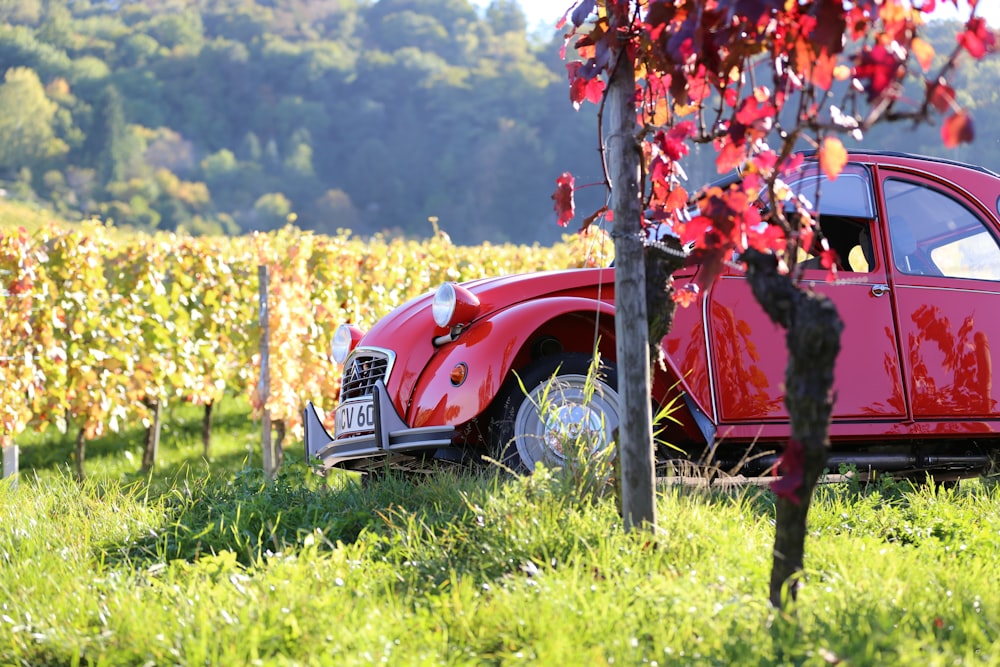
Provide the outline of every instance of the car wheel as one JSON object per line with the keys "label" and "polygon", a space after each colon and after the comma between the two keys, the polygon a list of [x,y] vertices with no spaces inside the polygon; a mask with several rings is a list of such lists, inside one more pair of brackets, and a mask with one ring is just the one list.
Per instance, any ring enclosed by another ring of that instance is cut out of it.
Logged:
{"label": "car wheel", "polygon": [[540,461],[548,466],[562,466],[569,454],[568,447],[583,446],[586,454],[594,455],[612,446],[614,433],[619,424],[620,400],[617,391],[617,370],[613,364],[602,362],[594,379],[587,381],[592,357],[586,354],[564,353],[540,359],[508,379],[494,403],[489,426],[490,440],[494,455],[509,468],[517,472],[531,472]]}

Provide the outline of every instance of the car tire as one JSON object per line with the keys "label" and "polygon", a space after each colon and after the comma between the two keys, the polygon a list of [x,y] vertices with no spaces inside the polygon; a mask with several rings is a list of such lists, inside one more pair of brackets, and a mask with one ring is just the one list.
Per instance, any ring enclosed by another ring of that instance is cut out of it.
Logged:
{"label": "car tire", "polygon": [[540,461],[550,467],[560,466],[566,458],[562,445],[586,428],[594,435],[593,452],[601,451],[612,445],[615,432],[619,425],[620,401],[617,391],[617,369],[613,363],[601,361],[595,378],[588,384],[592,355],[579,353],[562,353],[537,360],[507,380],[494,401],[488,425],[491,455],[515,473],[530,473]]}

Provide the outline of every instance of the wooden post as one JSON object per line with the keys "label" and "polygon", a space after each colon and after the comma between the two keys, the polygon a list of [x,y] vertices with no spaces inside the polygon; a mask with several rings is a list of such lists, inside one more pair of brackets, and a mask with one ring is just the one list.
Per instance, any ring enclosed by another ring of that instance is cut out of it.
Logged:
{"label": "wooden post", "polygon": [[259,319],[261,330],[260,350],[261,370],[259,389],[259,394],[263,407],[262,428],[263,469],[266,476],[273,479],[276,474],[271,432],[272,430],[270,413],[267,404],[270,390],[269,363],[269,322],[268,299],[268,268],[261,264],[258,268],[259,288]]}
{"label": "wooden post", "polygon": [[158,400],[154,400],[151,405],[153,412],[151,425],[147,430],[144,446],[141,468],[143,473],[148,473],[153,470],[158,454],[161,433],[162,415],[162,402]]}
{"label": "wooden post", "polygon": [[12,478],[11,485],[17,487],[17,478],[19,467],[19,453],[18,446],[10,442],[0,442],[2,453],[2,475],[0,478],[5,479]]}
{"label": "wooden post", "polygon": [[622,403],[618,448],[623,523],[627,530],[639,527],[654,527],[656,523],[655,500],[655,466],[652,433],[652,413],[650,397],[650,365],[645,272],[642,232],[642,203],[639,189],[641,149],[637,137],[634,64],[622,43],[616,54],[617,62],[612,69],[607,95],[606,115],[606,156],[611,184],[611,206],[614,212],[616,345],[619,386]]}

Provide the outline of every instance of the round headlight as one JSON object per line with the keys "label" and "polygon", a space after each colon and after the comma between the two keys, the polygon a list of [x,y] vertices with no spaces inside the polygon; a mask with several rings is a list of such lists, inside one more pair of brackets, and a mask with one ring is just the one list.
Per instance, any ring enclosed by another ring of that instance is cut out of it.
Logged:
{"label": "round headlight", "polygon": [[432,312],[434,321],[439,327],[446,328],[450,326],[452,316],[454,312],[457,300],[456,297],[456,292],[452,283],[444,283],[439,287],[434,296],[432,303]]}
{"label": "round headlight", "polygon": [[333,337],[331,352],[334,360],[339,364],[343,364],[349,354],[357,345],[363,334],[357,327],[349,324],[341,324],[336,330]]}
{"label": "round headlight", "polygon": [[474,319],[479,313],[480,303],[478,298],[466,288],[454,283],[444,283],[437,289],[432,302],[432,312],[435,323],[442,328],[450,328],[459,324],[466,324]]}

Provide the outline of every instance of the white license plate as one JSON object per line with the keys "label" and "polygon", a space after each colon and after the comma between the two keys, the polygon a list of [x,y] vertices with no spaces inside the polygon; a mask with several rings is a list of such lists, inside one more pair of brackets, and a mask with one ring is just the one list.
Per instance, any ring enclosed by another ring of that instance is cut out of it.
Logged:
{"label": "white license plate", "polygon": [[365,400],[348,402],[341,405],[336,409],[335,437],[353,433],[370,432],[374,430],[374,409],[373,400]]}

